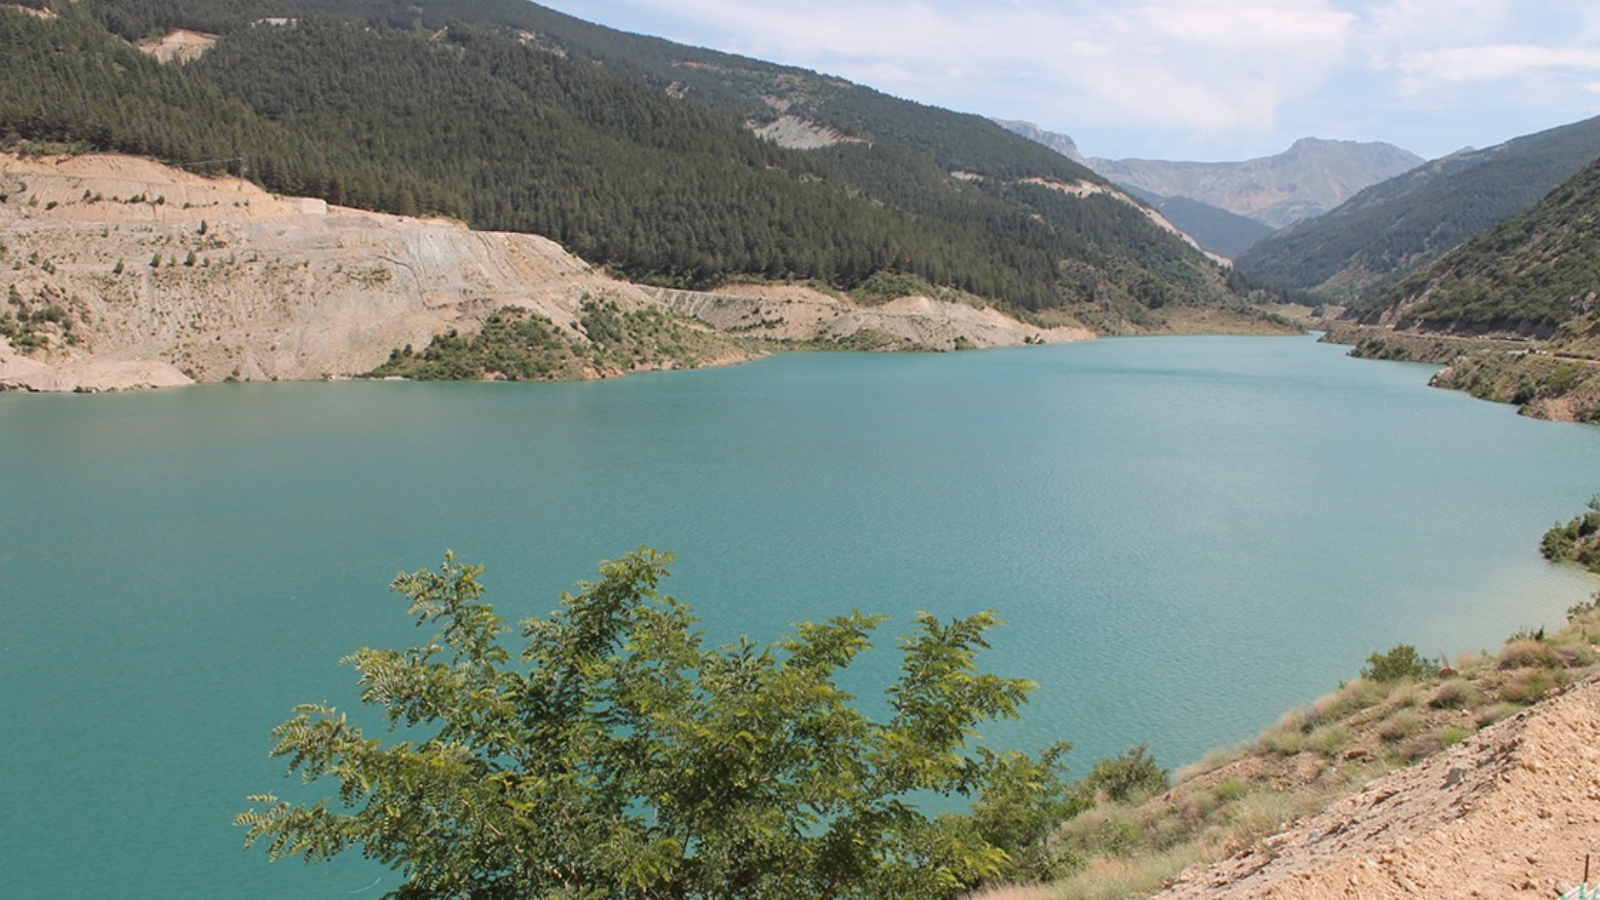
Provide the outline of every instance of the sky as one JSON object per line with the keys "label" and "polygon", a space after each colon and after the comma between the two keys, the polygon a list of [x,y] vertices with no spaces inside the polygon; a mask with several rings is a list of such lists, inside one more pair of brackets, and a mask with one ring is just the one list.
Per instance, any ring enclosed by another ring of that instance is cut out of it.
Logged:
{"label": "sky", "polygon": [[541,0],[542,4],[614,28],[819,71],[923,103],[999,118],[1025,120],[1074,139],[1085,156],[1215,161],[1240,160],[1279,153],[1300,137],[1389,142],[1430,159],[1470,146],[1478,148],[1600,114],[1600,0],[992,0]]}

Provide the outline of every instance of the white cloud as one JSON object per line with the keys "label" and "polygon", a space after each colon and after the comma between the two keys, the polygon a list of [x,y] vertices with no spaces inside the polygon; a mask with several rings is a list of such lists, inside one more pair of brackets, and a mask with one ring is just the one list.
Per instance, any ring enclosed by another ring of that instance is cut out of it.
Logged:
{"label": "white cloud", "polygon": [[[970,112],[1028,119],[1077,136],[1086,153],[1098,155],[1197,153],[1204,157],[1274,151],[1303,135],[1373,139],[1419,134],[1447,150],[1483,139],[1482,130],[1516,127],[1530,115],[1548,122],[1592,107],[1600,60],[1600,4],[1590,0],[995,0],[766,0],[546,0],[568,11],[618,27],[835,74],[911,99]],[[1099,146],[1095,135],[1118,135],[1137,146]]]}
{"label": "white cloud", "polygon": [[1086,0],[1065,3],[1030,0],[990,3],[919,0],[817,0],[802,7],[731,0],[632,0],[632,5],[719,33],[715,46],[743,54],[807,66],[865,82],[892,93],[975,112],[1024,116],[1067,125],[1217,129],[1268,127],[1286,103],[1313,90],[1344,58],[1356,17],[1325,0],[1151,0],[1124,6]]}
{"label": "white cloud", "polygon": [[1525,82],[1550,76],[1582,76],[1600,73],[1600,48],[1562,48],[1528,45],[1488,45],[1404,53],[1392,66],[1402,74],[1401,89],[1410,94],[1424,93],[1437,86],[1489,82]]}
{"label": "white cloud", "polygon": [[1389,0],[1373,4],[1366,10],[1362,31],[1362,46],[1379,53],[1422,47],[1440,47],[1483,42],[1513,26],[1511,0]]}

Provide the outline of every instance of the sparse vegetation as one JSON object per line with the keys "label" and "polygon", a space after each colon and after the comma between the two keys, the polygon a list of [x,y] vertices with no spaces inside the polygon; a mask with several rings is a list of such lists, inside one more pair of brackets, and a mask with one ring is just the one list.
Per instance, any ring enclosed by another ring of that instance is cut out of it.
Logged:
{"label": "sparse vegetation", "polygon": [[[1067,862],[1072,874],[1051,887],[1059,898],[1121,898],[1151,894],[1188,865],[1215,861],[1231,856],[1387,771],[1406,766],[1469,739],[1480,729],[1512,716],[1551,690],[1600,671],[1590,645],[1600,634],[1600,595],[1572,608],[1567,626],[1550,634],[1531,633],[1509,643],[1497,656],[1465,655],[1442,675],[1408,644],[1370,656],[1362,676],[1302,709],[1291,710],[1257,738],[1253,749],[1218,751],[1196,765],[1178,771],[1173,788],[1141,802],[1107,802],[1062,824],[1049,846]],[[1376,680],[1372,674],[1395,676],[1387,681]]]}

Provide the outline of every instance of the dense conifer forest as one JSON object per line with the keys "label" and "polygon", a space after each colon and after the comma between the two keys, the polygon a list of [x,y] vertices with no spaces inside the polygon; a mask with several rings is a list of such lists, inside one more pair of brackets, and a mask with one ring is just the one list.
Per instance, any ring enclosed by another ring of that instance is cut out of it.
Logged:
{"label": "dense conifer forest", "polygon": [[[1089,309],[1099,321],[1129,321],[1162,304],[1239,303],[1244,288],[1131,205],[1103,197],[1075,198],[1041,185],[1100,180],[1070,161],[981,119],[913,104],[825,76],[602,29],[519,0],[453,0],[416,6],[378,0],[245,0],[86,0],[71,4],[31,0],[57,17],[0,14],[0,139],[11,148],[105,150],[147,155],[197,171],[241,175],[273,191],[393,213],[449,215],[476,228],[541,233],[624,278],[701,289],[738,277],[814,281],[849,290],[880,271],[907,274],[1023,310]],[[776,116],[772,102],[853,139],[815,152],[784,149],[755,137],[746,123]],[[133,44],[180,27],[221,36],[201,59],[184,64],[159,64]]]}

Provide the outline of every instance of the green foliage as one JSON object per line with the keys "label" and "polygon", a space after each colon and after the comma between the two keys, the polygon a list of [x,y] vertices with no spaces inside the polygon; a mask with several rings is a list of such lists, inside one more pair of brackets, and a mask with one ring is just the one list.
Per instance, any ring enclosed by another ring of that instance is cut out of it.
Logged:
{"label": "green foliage", "polygon": [[[1022,866],[1064,802],[1060,744],[1038,757],[967,749],[978,723],[1016,717],[1033,684],[980,672],[975,661],[997,619],[987,612],[945,623],[921,613],[912,634],[900,640],[901,675],[886,691],[882,721],[866,716],[838,682],[883,619],[858,612],[796,627],[794,635],[764,647],[747,640],[706,649],[687,606],[657,591],[671,557],[643,549],[600,567],[600,580],[563,595],[559,611],[521,623],[525,648],[515,657],[501,642],[510,629],[481,598],[480,567],[459,564],[448,554],[439,570],[401,574],[393,583],[419,624],[439,629],[424,645],[406,651],[361,649],[346,660],[359,674],[363,702],[379,707],[405,738],[384,745],[336,709],[307,704],[274,731],[274,752],[309,781],[333,780],[339,797],[298,806],[264,794],[236,820],[270,855],[325,859],[354,848],[405,873],[399,896],[951,897],[986,882],[1028,876]],[[929,792],[975,798],[974,813],[928,816],[915,803]]]}
{"label": "green foliage", "polygon": [[1163,792],[1170,787],[1169,772],[1160,767],[1149,754],[1147,745],[1139,745],[1125,751],[1117,757],[1102,760],[1095,765],[1081,783],[1082,788],[1093,794],[1103,794],[1110,800],[1123,802]]}
{"label": "green foliage", "polygon": [[1584,318],[1594,307],[1593,289],[1600,272],[1600,164],[1595,164],[1573,176],[1529,210],[1467,242],[1372,301],[1380,309],[1404,305],[1403,322],[1431,329],[1475,332],[1496,331],[1549,336],[1571,320]]}
{"label": "green foliage", "polygon": [[[1589,499],[1589,511],[1575,517],[1564,524],[1556,524],[1543,535],[1540,548],[1542,554],[1547,560],[1575,562],[1595,572],[1600,572],[1600,494]],[[1574,610],[1569,610],[1569,618],[1574,618]]]}
{"label": "green foliage", "polygon": [[519,308],[507,308],[490,315],[476,334],[464,336],[454,329],[435,336],[419,354],[409,346],[392,351],[389,358],[365,377],[401,377],[416,380],[475,380],[487,378],[511,381],[571,380],[582,377],[586,369],[619,372],[635,365],[695,366],[725,345],[719,340],[659,310],[645,309],[624,313],[610,300],[585,300],[580,325],[588,339],[557,327],[550,320]]}
{"label": "green foliage", "polygon": [[1563,414],[1577,421],[1600,422],[1600,365],[1591,360],[1571,361],[1556,356],[1554,352],[1531,352],[1524,348],[1512,351],[1486,349],[1469,352],[1451,362],[1449,368],[1438,374],[1432,383],[1437,386],[1461,390],[1481,399],[1517,404],[1527,411],[1534,411],[1546,404],[1559,403],[1563,408]]}
{"label": "green foliage", "polygon": [[1366,666],[1361,671],[1361,678],[1379,682],[1393,682],[1424,677],[1432,673],[1432,667],[1420,657],[1413,645],[1401,644],[1382,654],[1374,653],[1369,656]]}
{"label": "green foliage", "polygon": [[1600,609],[1600,591],[1597,591],[1590,600],[1573,605],[1568,608],[1566,615],[1568,622],[1572,623],[1582,618],[1587,617]]}
{"label": "green foliage", "polygon": [[914,276],[899,274],[887,271],[880,271],[869,277],[852,292],[852,298],[862,303],[875,305],[885,303],[902,297],[918,295],[942,299],[943,292],[921,279]]}

